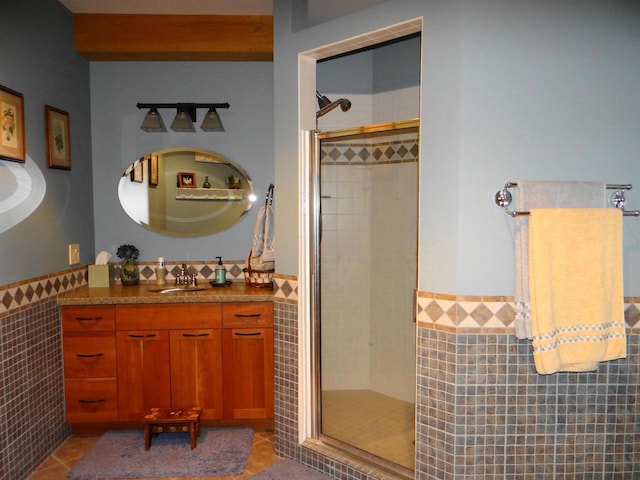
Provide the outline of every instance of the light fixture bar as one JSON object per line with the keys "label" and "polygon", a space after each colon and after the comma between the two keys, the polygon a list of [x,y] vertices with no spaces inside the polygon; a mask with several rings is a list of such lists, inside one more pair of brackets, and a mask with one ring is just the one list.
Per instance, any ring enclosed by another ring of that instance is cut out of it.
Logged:
{"label": "light fixture bar", "polygon": [[208,109],[215,108],[227,109],[231,107],[228,102],[220,103],[195,103],[184,102],[180,103],[137,103],[137,109],[164,108],[171,108],[176,109],[180,106],[192,107],[197,108],[206,108]]}
{"label": "light fixture bar", "polygon": [[158,109],[176,109],[177,113],[171,125],[171,129],[177,132],[195,132],[194,124],[196,121],[196,112],[197,108],[207,108],[208,111],[201,125],[202,130],[208,132],[223,132],[225,131],[216,109],[227,109],[231,106],[227,102],[221,103],[205,103],[184,102],[180,103],[137,103],[137,109],[149,109],[141,128],[143,130],[149,132],[161,132],[166,131],[162,118],[158,112]]}

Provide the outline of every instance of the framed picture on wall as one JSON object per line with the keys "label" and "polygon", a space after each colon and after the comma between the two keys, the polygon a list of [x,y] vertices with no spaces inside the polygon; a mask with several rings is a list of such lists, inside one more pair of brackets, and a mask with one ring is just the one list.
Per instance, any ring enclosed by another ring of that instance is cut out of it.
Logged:
{"label": "framed picture on wall", "polygon": [[158,160],[158,154],[152,154],[148,156],[149,163],[148,166],[148,182],[150,186],[157,186],[159,181],[158,176],[158,167],[159,169]]}
{"label": "framed picture on wall", "polygon": [[197,188],[196,179],[196,174],[191,172],[178,172],[178,188]]}
{"label": "framed picture on wall", "polygon": [[48,167],[51,168],[70,170],[71,166],[70,139],[70,123],[69,114],[62,110],[46,105],[45,104],[46,134]]}
{"label": "framed picture on wall", "polygon": [[24,100],[23,95],[6,87],[0,85],[0,131],[1,135],[0,140],[0,158],[18,162],[25,162],[26,158],[24,116]]}
{"label": "framed picture on wall", "polygon": [[145,157],[141,157],[138,161],[136,161],[130,173],[130,179],[132,182],[141,183],[143,182],[143,175],[144,177],[143,169],[144,161]]}

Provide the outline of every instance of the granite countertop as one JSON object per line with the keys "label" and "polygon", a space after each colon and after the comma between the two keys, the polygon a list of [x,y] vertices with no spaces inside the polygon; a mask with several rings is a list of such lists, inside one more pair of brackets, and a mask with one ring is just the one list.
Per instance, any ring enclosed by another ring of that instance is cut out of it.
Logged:
{"label": "granite countertop", "polygon": [[[251,287],[242,282],[232,282],[231,286],[219,287],[213,287],[208,284],[198,285],[208,287],[204,290],[187,292],[165,293],[153,292],[149,290],[159,288],[155,283],[142,283],[136,286],[129,286],[115,285],[110,287],[96,288],[83,287],[58,295],[58,305],[91,305],[124,304],[178,303],[238,302],[256,302],[273,301],[273,289]],[[166,284],[167,288],[172,287],[172,284]]]}

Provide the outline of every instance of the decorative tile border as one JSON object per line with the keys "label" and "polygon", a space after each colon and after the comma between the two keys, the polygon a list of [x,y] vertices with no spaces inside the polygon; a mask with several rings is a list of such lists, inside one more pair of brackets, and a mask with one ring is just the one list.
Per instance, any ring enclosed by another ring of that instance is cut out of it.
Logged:
{"label": "decorative tile border", "polygon": [[323,142],[320,153],[321,163],[335,165],[356,165],[417,162],[419,154],[419,140],[416,133],[396,135],[395,139],[381,142],[377,138],[369,141],[347,142]]}
{"label": "decorative tile border", "polygon": [[38,303],[51,299],[62,293],[78,288],[87,284],[87,266],[82,266],[76,268],[63,271],[10,284],[0,285],[0,318],[17,311],[28,308]]}
{"label": "decorative tile border", "polygon": [[[422,327],[476,333],[480,331],[490,333],[509,333],[513,331],[514,313],[513,298],[505,296],[458,296],[446,294],[425,292],[418,292],[416,305],[417,311],[417,321]],[[640,333],[640,297],[627,297],[625,301],[625,318],[628,328],[634,333]]]}
{"label": "decorative tile border", "polygon": [[285,303],[296,305],[298,304],[298,284],[297,277],[288,275],[276,274],[274,276],[274,290],[275,288],[274,296],[274,300]]}
{"label": "decorative tile border", "polygon": [[[87,285],[87,266],[82,266],[52,274],[5,285],[0,285],[0,318],[43,301],[54,298],[58,295]],[[296,276],[274,274],[274,297],[285,303],[298,304],[298,284]],[[215,261],[202,261],[200,262],[186,262],[190,270],[196,273],[199,280],[206,281],[214,279],[215,275]],[[227,270],[227,278],[232,281],[244,281],[243,269],[245,265],[244,261],[224,263]],[[141,262],[139,265],[142,282],[155,282],[155,262]],[[168,282],[172,282],[183,262],[179,261],[166,262]]]}

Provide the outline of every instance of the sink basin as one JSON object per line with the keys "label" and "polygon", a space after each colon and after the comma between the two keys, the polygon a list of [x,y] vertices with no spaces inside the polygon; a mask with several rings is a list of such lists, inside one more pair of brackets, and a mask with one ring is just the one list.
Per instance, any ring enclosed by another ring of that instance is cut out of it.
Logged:
{"label": "sink basin", "polygon": [[150,292],[165,293],[184,293],[189,292],[202,291],[210,288],[206,286],[166,286],[164,287],[157,287],[148,289]]}

